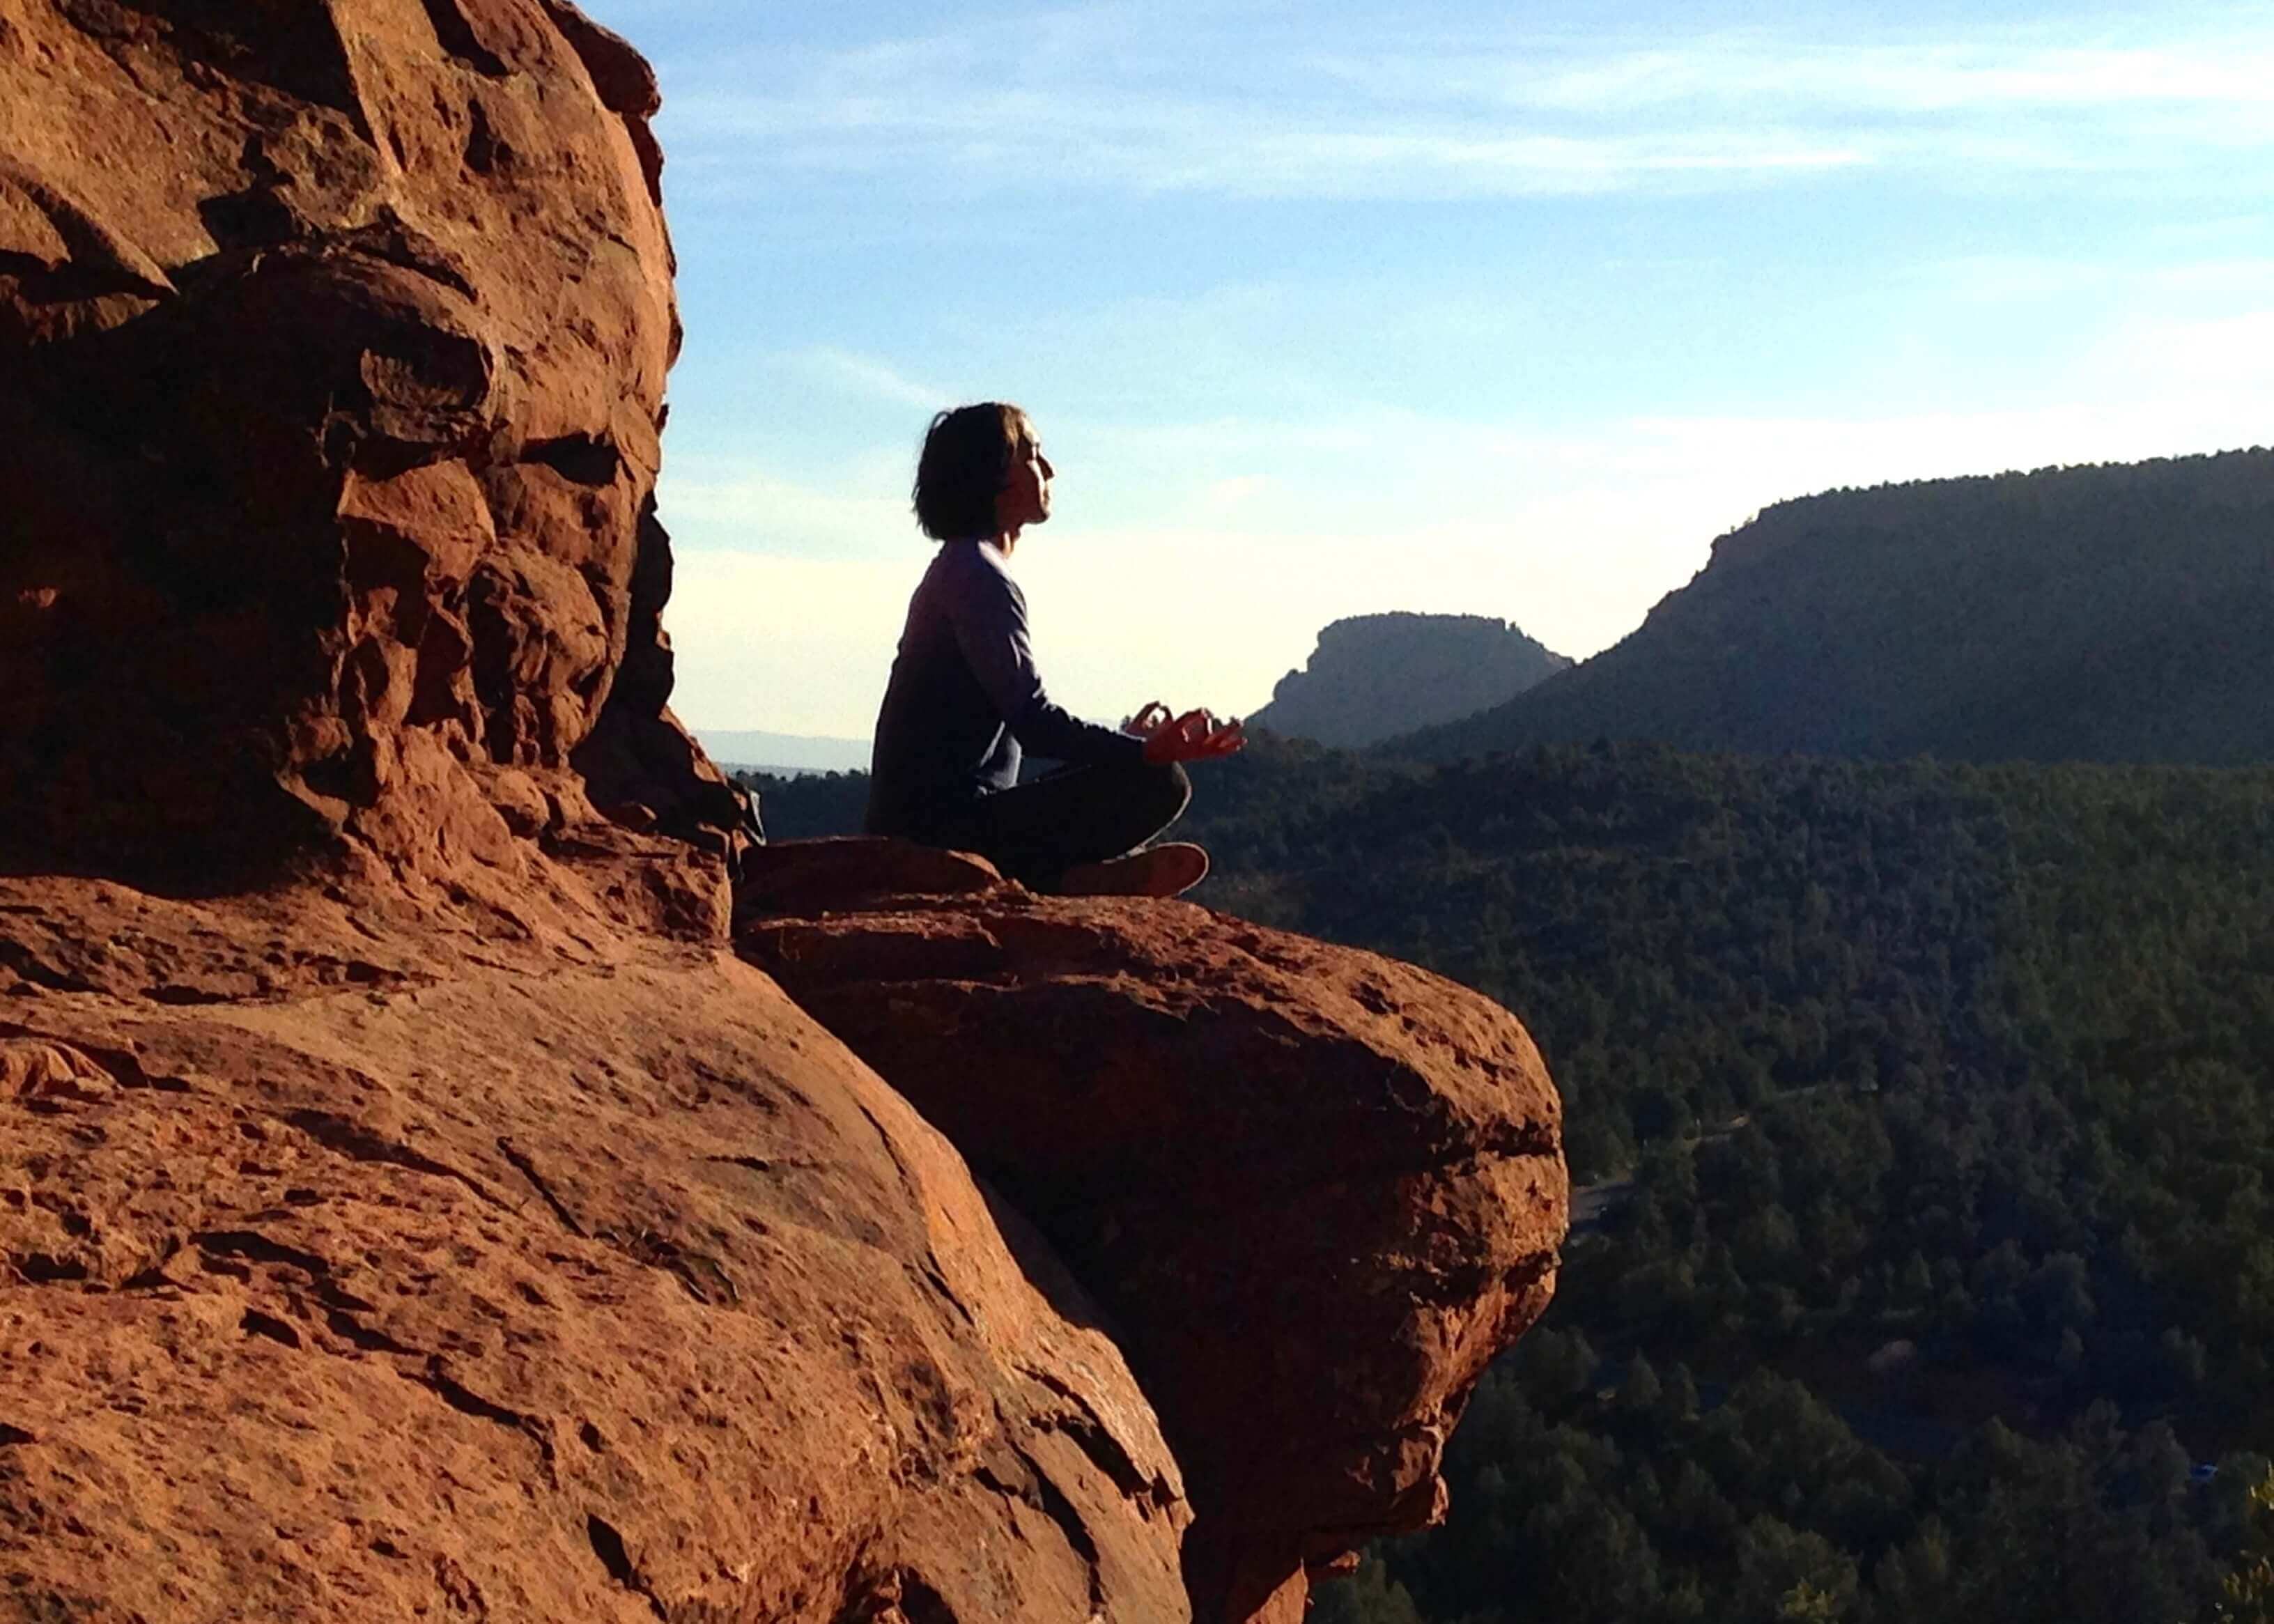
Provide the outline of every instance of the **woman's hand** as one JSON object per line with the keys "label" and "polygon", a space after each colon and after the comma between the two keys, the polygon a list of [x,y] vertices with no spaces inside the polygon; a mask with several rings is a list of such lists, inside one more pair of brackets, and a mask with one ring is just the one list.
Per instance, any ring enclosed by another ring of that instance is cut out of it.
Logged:
{"label": "woman's hand", "polygon": [[1120,726],[1120,731],[1141,738],[1149,739],[1172,719],[1172,713],[1163,703],[1150,702],[1134,715],[1124,720]]}
{"label": "woman's hand", "polygon": [[[1157,724],[1145,735],[1145,761],[1158,765],[1177,762],[1212,759],[1233,754],[1245,747],[1243,726],[1238,719],[1219,723],[1207,710],[1200,709]],[[1146,720],[1156,707],[1149,705],[1132,723]]]}

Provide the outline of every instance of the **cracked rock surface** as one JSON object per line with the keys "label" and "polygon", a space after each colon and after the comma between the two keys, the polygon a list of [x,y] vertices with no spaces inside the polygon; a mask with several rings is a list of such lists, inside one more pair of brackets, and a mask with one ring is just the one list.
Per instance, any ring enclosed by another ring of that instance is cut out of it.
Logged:
{"label": "cracked rock surface", "polygon": [[[0,881],[0,964],[49,965],[56,929],[126,945],[79,960],[67,991],[0,969],[0,1619],[642,1620],[1146,1621],[1187,1618],[1177,1553],[1187,1515],[1178,1467],[1096,1311],[1020,1219],[974,1184],[958,1154],[900,1097],[720,942],[515,930],[493,918],[313,894],[186,904],[92,881]],[[162,1001],[147,991],[152,959],[177,944]]]}

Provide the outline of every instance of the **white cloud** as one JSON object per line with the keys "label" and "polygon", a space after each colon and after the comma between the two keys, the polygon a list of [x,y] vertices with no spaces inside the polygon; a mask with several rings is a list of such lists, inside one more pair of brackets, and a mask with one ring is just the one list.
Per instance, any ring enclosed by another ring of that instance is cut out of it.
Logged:
{"label": "white cloud", "polygon": [[781,556],[874,557],[885,550],[901,551],[915,531],[907,498],[879,484],[827,490],[753,469],[734,470],[714,458],[704,462],[668,459],[658,493],[659,514],[682,545],[712,546]]}
{"label": "white cloud", "polygon": [[2210,400],[2220,402],[2255,396],[2260,403],[2258,421],[2263,437],[2274,440],[2274,382],[2269,382],[2269,357],[2274,357],[2274,309],[2199,319],[2162,317],[2143,320],[2101,342],[2092,352],[2091,364],[2114,373],[2155,372],[2199,390],[2211,390]]}
{"label": "white cloud", "polygon": [[947,395],[939,387],[911,379],[880,359],[828,346],[816,346],[787,353],[780,358],[787,366],[829,387],[888,403],[917,407],[930,413]]}
{"label": "white cloud", "polygon": [[2256,113],[2262,109],[2267,71],[2274,63],[2274,34],[2257,24],[2231,24],[2213,38],[2171,44],[2142,43],[2082,48],[2049,43],[2039,30],[1985,29],[1973,41],[1902,40],[1834,44],[1780,37],[1765,31],[1703,36],[1677,50],[1615,51],[1574,67],[1539,70],[1510,58],[1499,64],[1441,59],[1422,67],[1480,90],[1498,79],[1499,99],[1510,107],[1617,114],[1683,106],[1774,107],[1849,115],[1989,112],[2195,104]]}
{"label": "white cloud", "polygon": [[2202,183],[2207,157],[2263,154],[2274,144],[2274,24],[2240,11],[2195,21],[2150,12],[2081,41],[2078,27],[1984,26],[1958,38],[1887,31],[1857,40],[1801,28],[1705,31],[1640,45],[1614,35],[1531,34],[1489,24],[1442,41],[1325,16],[1299,33],[1270,34],[1252,17],[1139,24],[1125,11],[1060,15],[1037,41],[1032,21],[995,22],[847,51],[666,65],[674,150],[694,149],[698,185],[772,185],[800,176],[895,175],[922,186],[1020,190],[1064,184],[1252,198],[1514,197],[1754,184],[1845,169],[1939,169],[1968,185],[2004,175],[2155,171]]}
{"label": "white cloud", "polygon": [[[2178,300],[2198,307],[2208,302],[2225,306],[2254,302],[2274,289],[2274,259],[2261,258],[2176,259],[2134,264],[2115,257],[2095,259],[2022,254],[1968,255],[1913,266],[1897,273],[1901,280],[1939,297],[1965,304],[2036,303],[2051,299],[2096,298],[2141,320],[2140,312],[2169,308]],[[2124,244],[2117,252],[2139,252],[2137,244]]]}

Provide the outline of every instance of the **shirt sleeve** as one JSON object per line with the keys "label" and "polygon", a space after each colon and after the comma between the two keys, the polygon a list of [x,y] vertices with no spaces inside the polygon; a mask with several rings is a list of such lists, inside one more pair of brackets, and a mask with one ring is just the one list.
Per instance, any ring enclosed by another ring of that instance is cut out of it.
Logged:
{"label": "shirt sleeve", "polygon": [[1143,760],[1144,741],[1136,737],[1076,718],[1046,696],[1030,645],[1024,598],[1017,584],[993,568],[974,568],[953,596],[950,611],[959,649],[981,686],[1024,750],[1038,756],[1079,764],[1133,763]]}

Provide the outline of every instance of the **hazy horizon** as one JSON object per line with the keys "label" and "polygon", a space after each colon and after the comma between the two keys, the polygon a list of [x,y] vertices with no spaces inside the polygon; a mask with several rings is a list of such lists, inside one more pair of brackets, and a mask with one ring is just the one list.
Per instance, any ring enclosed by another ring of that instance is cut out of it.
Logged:
{"label": "hazy horizon", "polygon": [[932,410],[966,398],[1014,398],[1034,410],[1059,475],[1056,516],[1018,551],[1046,678],[1071,709],[1111,718],[1149,698],[1252,711],[1333,619],[1391,610],[1493,614],[1577,659],[1613,643],[1703,565],[1712,541],[1769,503],[1835,486],[2225,449],[2266,442],[2274,389],[2258,360],[2274,328],[2274,219],[2268,215],[2274,19],[2243,7],[1864,6],[1546,6],[1519,23],[1474,4],[1382,15],[1344,4],[1016,5],[950,22],[908,4],[752,15],[716,0],[596,0],[591,8],[656,61],[688,346],[675,375],[660,503],[678,544],[676,709],[697,728],[865,737],[908,595],[929,553],[906,513],[913,449]]}

